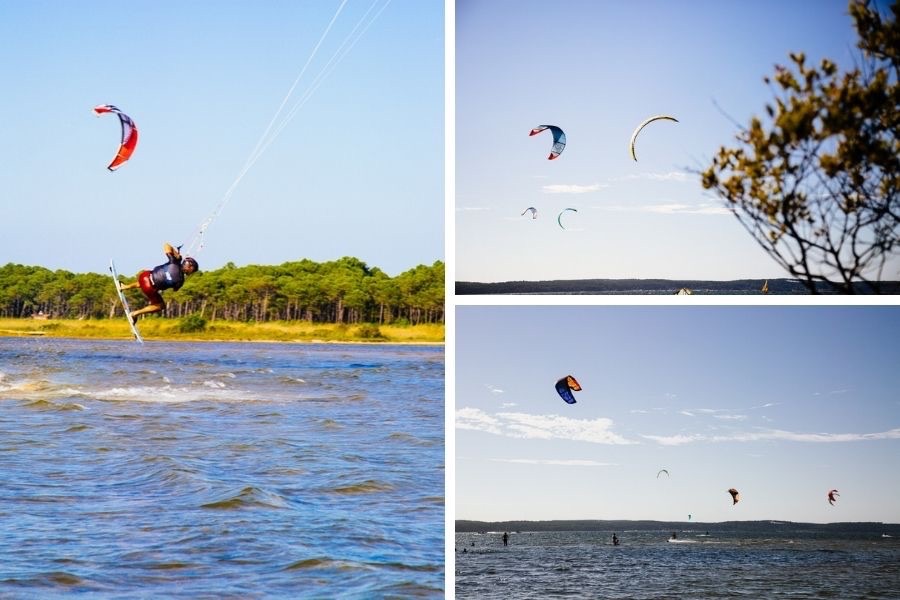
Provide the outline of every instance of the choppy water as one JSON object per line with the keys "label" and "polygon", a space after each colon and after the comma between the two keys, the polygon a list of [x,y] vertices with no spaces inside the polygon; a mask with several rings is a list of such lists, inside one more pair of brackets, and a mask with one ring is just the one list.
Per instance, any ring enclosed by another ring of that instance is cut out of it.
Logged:
{"label": "choppy water", "polygon": [[705,534],[702,530],[678,533],[678,543],[668,543],[669,531],[618,531],[620,546],[611,545],[611,532],[524,532],[511,534],[508,548],[503,546],[500,533],[476,534],[456,533],[455,588],[456,598],[618,598],[643,599],[700,598],[900,598],[900,538],[883,538],[876,532],[855,535],[827,534],[818,531],[780,532],[774,529],[770,534],[732,529]]}
{"label": "choppy water", "polygon": [[444,350],[438,347],[329,345],[126,342],[0,338],[0,597],[29,598],[84,593],[93,597],[427,597],[444,595]]}

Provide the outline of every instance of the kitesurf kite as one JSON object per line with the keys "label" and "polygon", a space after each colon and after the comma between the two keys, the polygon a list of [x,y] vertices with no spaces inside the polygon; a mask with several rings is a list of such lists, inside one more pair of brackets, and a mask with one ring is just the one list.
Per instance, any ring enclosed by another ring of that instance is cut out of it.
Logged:
{"label": "kitesurf kite", "polygon": [[835,496],[839,496],[838,490],[834,489],[833,489],[828,492],[828,501],[830,505],[834,505],[834,503],[836,500]]}
{"label": "kitesurf kite", "polygon": [[565,228],[562,223],[561,220],[562,215],[567,211],[572,211],[577,212],[577,209],[573,208],[566,208],[558,214],[558,223],[561,228],[565,230]]}
{"label": "kitesurf kite", "polygon": [[659,478],[660,474],[664,473],[668,476],[670,476],[669,472],[665,469],[661,469],[657,474],[657,476],[655,477]]}
{"label": "kitesurf kite", "polygon": [[564,132],[559,127],[551,125],[540,125],[530,131],[529,136],[533,136],[545,130],[549,129],[553,136],[553,144],[548,159],[552,160],[558,157],[562,152],[566,143],[566,137]]}
{"label": "kitesurf kite", "polygon": [[731,488],[727,491],[731,494],[733,501],[733,505],[737,504],[740,499],[739,491],[734,488]]}
{"label": "kitesurf kite", "polygon": [[670,120],[675,122],[679,121],[673,117],[665,115],[657,115],[649,118],[640,123],[634,131],[631,137],[630,144],[630,150],[633,160],[637,161],[635,150],[635,142],[638,135],[643,128],[650,123],[657,120]]}
{"label": "kitesurf kite", "polygon": [[136,146],[138,139],[138,131],[133,120],[114,105],[99,105],[93,108],[93,110],[97,116],[106,113],[115,113],[119,118],[121,126],[121,145],[116,155],[108,166],[108,170],[113,171],[115,170],[130,158]]}
{"label": "kitesurf kite", "polygon": [[531,211],[532,215],[532,219],[536,219],[537,210],[533,207],[529,207],[522,212],[521,215],[524,216],[527,212]]}
{"label": "kitesurf kite", "polygon": [[581,391],[582,389],[580,385],[572,375],[568,375],[561,378],[555,384],[556,391],[566,403],[571,404],[577,403],[571,391]]}

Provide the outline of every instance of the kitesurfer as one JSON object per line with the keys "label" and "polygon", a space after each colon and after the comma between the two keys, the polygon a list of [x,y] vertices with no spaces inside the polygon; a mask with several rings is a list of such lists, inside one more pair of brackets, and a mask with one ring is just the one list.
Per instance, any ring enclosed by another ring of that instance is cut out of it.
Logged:
{"label": "kitesurfer", "polygon": [[619,544],[619,540],[615,532],[612,537],[612,542],[614,546],[618,546]]}
{"label": "kitesurfer", "polygon": [[160,292],[167,289],[172,289],[176,291],[182,287],[186,276],[196,272],[199,268],[196,260],[190,257],[182,257],[178,249],[165,242],[163,249],[168,259],[167,263],[157,266],[151,270],[142,270],[137,275],[137,279],[134,283],[128,284],[119,283],[119,290],[140,288],[150,304],[142,309],[131,311],[129,316],[135,324],[139,315],[163,311],[166,306]]}

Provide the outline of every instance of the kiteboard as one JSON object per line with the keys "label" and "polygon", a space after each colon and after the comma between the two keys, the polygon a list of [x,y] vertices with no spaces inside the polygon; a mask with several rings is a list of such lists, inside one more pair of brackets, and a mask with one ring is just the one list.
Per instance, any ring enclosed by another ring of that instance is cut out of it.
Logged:
{"label": "kiteboard", "polygon": [[126,319],[136,340],[140,343],[144,342],[136,326],[132,321],[130,314],[131,311],[126,298],[120,287],[118,275],[113,260],[111,259],[109,269],[114,280],[115,284],[115,288],[121,303],[124,309]]}

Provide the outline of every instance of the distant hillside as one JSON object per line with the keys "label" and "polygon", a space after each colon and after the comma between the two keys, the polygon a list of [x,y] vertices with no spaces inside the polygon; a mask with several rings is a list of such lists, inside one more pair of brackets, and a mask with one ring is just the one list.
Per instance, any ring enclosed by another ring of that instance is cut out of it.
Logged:
{"label": "distant hillside", "polygon": [[[573,280],[513,281],[490,283],[468,282],[455,282],[456,295],[497,294],[673,294],[685,287],[695,294],[715,294],[762,295],[763,284],[768,280],[768,294],[775,295],[808,294],[807,289],[796,279],[745,279],[726,281],[649,279],[583,279]],[[881,282],[882,293],[891,294],[900,294],[900,281],[895,282]],[[860,282],[856,286],[858,294],[874,294],[870,284]]]}
{"label": "distant hillside", "polygon": [[596,531],[661,530],[665,531],[679,530],[685,527],[702,528],[709,531],[741,529],[743,531],[756,531],[765,532],[773,529],[797,531],[811,530],[859,534],[864,533],[875,535],[886,533],[900,538],[900,524],[887,524],[879,522],[844,522],[825,524],[804,523],[772,520],[760,521],[743,521],[707,522],[632,520],[564,520],[542,521],[511,521],[491,522],[464,520],[456,520],[454,530],[458,533],[476,533],[504,531],[526,531],[530,532],[557,531]]}

